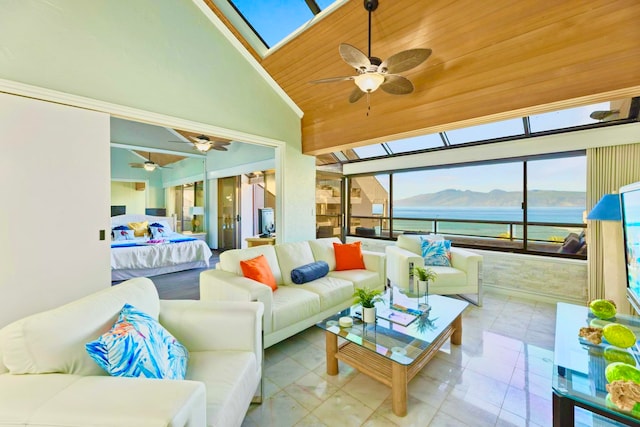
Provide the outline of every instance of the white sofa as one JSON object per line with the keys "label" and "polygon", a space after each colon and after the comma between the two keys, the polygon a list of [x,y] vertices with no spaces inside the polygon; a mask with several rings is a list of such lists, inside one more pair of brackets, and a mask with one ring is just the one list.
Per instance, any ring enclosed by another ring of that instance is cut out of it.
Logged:
{"label": "white sofa", "polygon": [[[220,303],[188,300],[160,301],[155,286],[148,278],[135,278],[54,309],[36,314],[17,321],[0,330],[0,426],[83,426],[150,426],[240,426],[261,380],[262,362],[261,321],[263,306],[258,303]],[[111,328],[125,302],[130,304],[159,320],[190,352],[187,370],[187,380],[169,380],[110,377],[86,354],[85,345]]]}
{"label": "white sofa", "polygon": [[[429,286],[429,293],[443,295],[461,295],[478,306],[482,306],[482,256],[471,251],[451,246],[451,267],[437,266],[429,266],[437,273],[437,277]],[[387,273],[389,284],[407,289],[413,281],[412,266],[424,265],[424,260],[421,255],[421,235],[408,235],[400,234],[395,246],[391,245],[385,248],[387,259]],[[476,294],[476,300],[468,298],[468,294]]]}
{"label": "white sofa", "polygon": [[[220,261],[214,270],[208,270],[200,273],[200,300],[237,301],[249,301],[256,300],[264,303],[264,317],[263,324],[265,348],[283,340],[352,305],[354,300],[353,294],[356,287],[365,287],[384,290],[386,278],[385,269],[385,255],[381,253],[362,251],[366,269],[335,271],[336,264],[333,243],[342,243],[338,238],[324,238],[308,241],[287,243],[224,251],[220,255]],[[270,287],[243,276],[239,261],[255,258],[260,255],[265,255],[279,287],[273,292]],[[330,271],[327,276],[299,285],[292,282],[291,273],[292,269],[320,260],[327,262]]]}

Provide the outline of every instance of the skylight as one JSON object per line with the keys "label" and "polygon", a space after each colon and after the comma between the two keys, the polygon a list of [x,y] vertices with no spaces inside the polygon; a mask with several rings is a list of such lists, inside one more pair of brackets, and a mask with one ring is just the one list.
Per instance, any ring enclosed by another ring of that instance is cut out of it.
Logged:
{"label": "skylight", "polygon": [[[638,120],[640,109],[640,97],[635,97],[630,99],[594,104],[530,116],[522,118],[517,118],[444,132],[401,139],[384,143],[354,148],[346,151],[333,153],[336,158],[347,157],[348,161],[338,160],[343,163],[373,158],[379,158],[413,152],[423,152],[438,148],[449,148],[487,141],[491,142],[520,139],[527,137],[534,137],[541,132],[564,133],[584,125],[605,125],[612,124],[604,122],[625,123],[631,120]],[[525,128],[530,127],[529,131]]]}
{"label": "skylight", "polygon": [[445,132],[450,144],[458,144],[484,140],[488,140],[524,134],[525,132],[522,118],[517,118],[493,123],[489,123]]}
{"label": "skylight", "polygon": [[227,0],[231,4],[263,42],[267,48],[273,47],[307,23],[317,14],[334,4],[337,0],[263,0],[259,1],[251,0]]}

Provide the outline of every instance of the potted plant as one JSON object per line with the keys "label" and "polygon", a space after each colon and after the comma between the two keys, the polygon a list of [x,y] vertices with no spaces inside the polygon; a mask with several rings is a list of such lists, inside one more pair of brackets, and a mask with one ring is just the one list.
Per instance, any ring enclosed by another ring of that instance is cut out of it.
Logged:
{"label": "potted plant", "polygon": [[364,287],[366,288],[356,288],[353,295],[355,298],[354,302],[361,305],[362,309],[363,321],[366,323],[374,323],[376,318],[375,311],[375,303],[382,299],[381,295],[382,291],[375,289],[371,289]]}
{"label": "potted plant", "polygon": [[428,282],[437,279],[437,274],[434,270],[430,268],[426,268],[422,266],[414,266],[413,270],[414,277],[417,279],[417,289],[418,299],[420,295],[420,288],[424,286],[425,292],[425,301],[428,297]]}

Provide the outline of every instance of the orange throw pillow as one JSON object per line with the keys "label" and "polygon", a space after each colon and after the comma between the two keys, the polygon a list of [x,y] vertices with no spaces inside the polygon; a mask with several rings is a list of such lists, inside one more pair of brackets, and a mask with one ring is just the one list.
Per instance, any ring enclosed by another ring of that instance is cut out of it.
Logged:
{"label": "orange throw pillow", "polygon": [[251,279],[269,286],[274,292],[277,288],[277,284],[266,258],[263,254],[250,260],[240,261],[240,265],[244,276]]}
{"label": "orange throw pillow", "polygon": [[351,243],[347,244],[333,243],[336,262],[336,271],[358,269],[365,269],[365,266],[361,248],[361,241]]}

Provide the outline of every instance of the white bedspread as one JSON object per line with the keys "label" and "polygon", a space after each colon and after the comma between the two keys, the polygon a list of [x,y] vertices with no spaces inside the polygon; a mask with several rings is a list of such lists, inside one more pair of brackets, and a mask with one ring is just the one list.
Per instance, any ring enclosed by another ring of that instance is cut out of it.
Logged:
{"label": "white bedspread", "polygon": [[[203,262],[203,266],[208,266],[212,253],[207,244],[201,240],[192,240],[188,241],[155,245],[139,246],[111,247],[111,270],[118,270],[147,269],[164,267],[196,262]],[[129,244],[133,241],[125,241],[123,242],[113,242],[112,246],[116,246],[118,243]]]}

